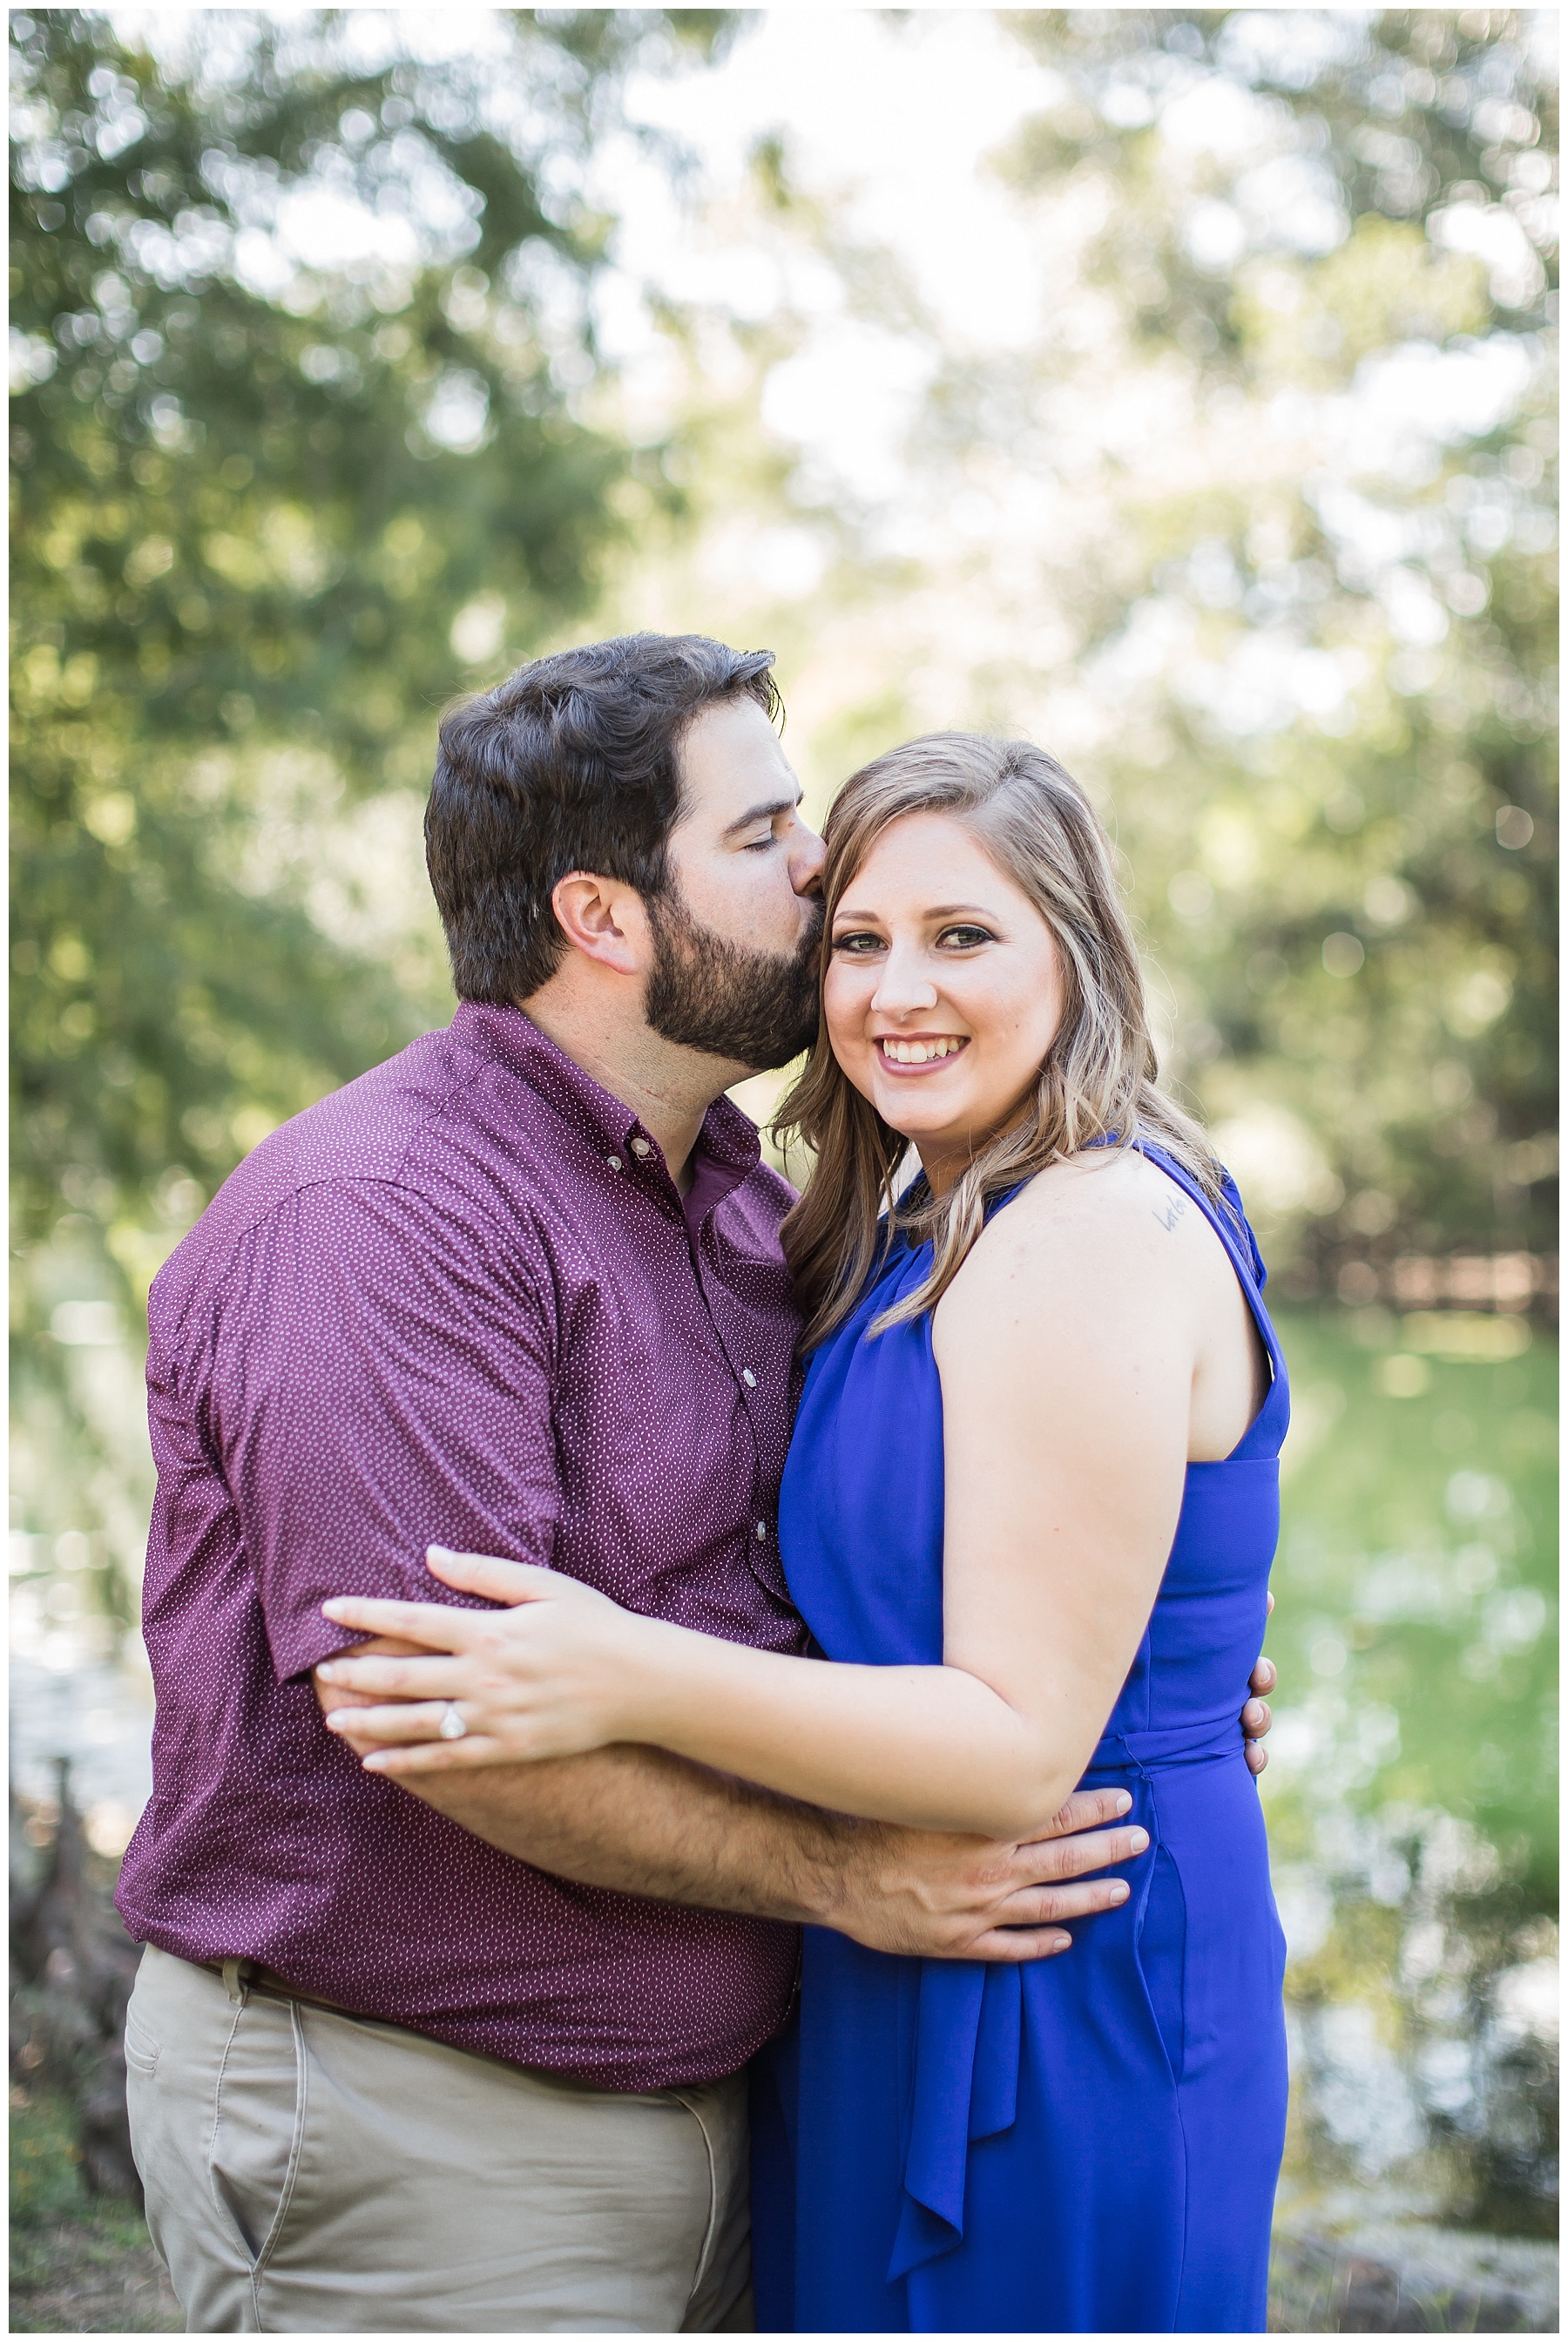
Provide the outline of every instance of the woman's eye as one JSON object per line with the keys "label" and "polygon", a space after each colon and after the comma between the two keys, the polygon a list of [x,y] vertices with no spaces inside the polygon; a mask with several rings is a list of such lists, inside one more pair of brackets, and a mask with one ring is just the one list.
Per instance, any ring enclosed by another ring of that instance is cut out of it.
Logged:
{"label": "woman's eye", "polygon": [[744,849],[749,852],[758,852],[769,849],[778,842],[772,831],[763,836],[749,842]]}
{"label": "woman's eye", "polygon": [[882,948],[882,938],[870,932],[861,931],[849,933],[834,937],[833,948],[835,952],[852,956],[861,956]]}
{"label": "woman's eye", "polygon": [[944,930],[938,939],[940,944],[954,949],[970,949],[995,940],[993,933],[982,926],[965,924],[953,926]]}

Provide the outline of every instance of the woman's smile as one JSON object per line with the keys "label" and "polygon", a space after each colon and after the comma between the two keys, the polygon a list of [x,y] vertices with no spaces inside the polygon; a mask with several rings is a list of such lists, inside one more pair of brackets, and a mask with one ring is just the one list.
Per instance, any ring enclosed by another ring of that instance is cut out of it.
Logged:
{"label": "woman's smile", "polygon": [[913,1035],[881,1035],[874,1037],[884,1068],[902,1077],[933,1073],[968,1046],[968,1037],[948,1034],[916,1034]]}

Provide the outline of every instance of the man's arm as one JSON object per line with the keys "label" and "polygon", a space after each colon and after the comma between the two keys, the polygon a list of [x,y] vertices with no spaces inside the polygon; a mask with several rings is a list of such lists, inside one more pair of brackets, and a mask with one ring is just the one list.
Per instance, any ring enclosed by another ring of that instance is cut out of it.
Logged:
{"label": "man's arm", "polygon": [[[911,1830],[827,1814],[653,1748],[621,1746],[564,1760],[422,1776],[400,1786],[497,1849],[563,1878],[679,1904],[831,1927],[872,1948],[902,1955],[1015,1962],[1050,1956],[1071,1945],[1062,1925],[1124,1901],[1125,1884],[1088,1874],[1134,1858],[1148,1847],[1143,1828],[1114,1827],[1132,1802],[1124,1791],[1075,1792],[1041,1839],[1019,1844]],[[1243,1720],[1248,1762],[1256,1773],[1268,1762],[1261,1743],[1273,1719],[1263,1697],[1277,1679],[1271,1661],[1259,1659]],[[368,1697],[315,1683],[324,1710],[372,1704]],[[356,1648],[390,1654],[413,1647],[378,1639]]]}
{"label": "man's arm", "polygon": [[874,1949],[908,1955],[1011,1962],[1032,1960],[1068,1948],[1062,1924],[1125,1901],[1125,1882],[1084,1875],[1139,1856],[1149,1843],[1143,1828],[1109,1827],[1131,1804],[1124,1792],[1082,1792],[1068,1801],[1040,1843],[1013,1844],[864,1823],[821,1812],[652,1748],[620,1746],[579,1757],[428,1777],[409,1787],[428,1804],[501,1850],[565,1878],[686,1905],[832,1927]]}
{"label": "man's arm", "polygon": [[[1120,1904],[1128,1891],[1121,1879],[1087,1879],[1084,1874],[1137,1857],[1149,1843],[1144,1829],[1109,1827],[1132,1802],[1124,1792],[1082,1793],[1070,1799],[1040,1842],[1024,1846],[902,1829],[823,1813],[655,1749],[620,1746],[572,1758],[431,1776],[407,1787],[425,1803],[503,1852],[563,1878],[686,1906],[833,1927],[875,1949],[907,1955],[1016,1962],[1054,1955],[1071,1944],[1060,1923]],[[323,1708],[369,1705],[369,1701],[315,1681]],[[413,1647],[378,1637],[357,1649],[389,1656]]]}

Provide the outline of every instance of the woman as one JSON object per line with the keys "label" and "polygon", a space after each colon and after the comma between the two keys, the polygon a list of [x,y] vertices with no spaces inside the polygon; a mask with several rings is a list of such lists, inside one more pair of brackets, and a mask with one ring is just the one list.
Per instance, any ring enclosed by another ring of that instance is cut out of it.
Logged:
{"label": "woman", "polygon": [[[760,2322],[794,2330],[1260,2330],[1285,2097],[1279,1934],[1259,1806],[1236,1721],[1263,1630],[1288,1386],[1240,1202],[1195,1127],[1157,1089],[1135,956],[1105,836],[1076,784],[1030,746],[947,734],[894,750],[848,782],[827,823],[822,1036],[783,1117],[816,1151],[816,1170],[784,1235],[806,1321],[807,1377],[781,1499],[780,1541],[793,1594],[830,1665],[758,1653],[635,1616],[549,1571],[507,1570],[508,1631],[474,1614],[349,1600],[326,1606],[339,1623],[465,1652],[437,1687],[462,1703],[467,1762],[552,1756],[624,1739],[648,1742],[841,1812],[938,1828],[1024,1836],[1082,1780],[1129,1789],[1152,1852],[1128,1870],[1129,1899],[1080,1929],[1073,1957],[1015,1967],[899,1960],[808,1929],[798,2028],[774,2055],[774,2105],[761,2111],[754,2197]],[[356,1716],[392,1741],[434,1731],[440,1708]],[[451,1555],[432,1563],[452,1586],[494,1595],[496,1565]],[[912,1143],[923,1169],[899,1196],[900,1166]],[[394,1773],[419,1760],[409,1749],[369,1760]]]}

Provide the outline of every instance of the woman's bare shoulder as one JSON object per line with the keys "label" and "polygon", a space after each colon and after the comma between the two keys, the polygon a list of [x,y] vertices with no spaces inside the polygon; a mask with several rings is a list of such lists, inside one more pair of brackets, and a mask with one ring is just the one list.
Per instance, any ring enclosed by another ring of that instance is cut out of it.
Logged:
{"label": "woman's bare shoulder", "polygon": [[1076,1240],[1092,1229],[1124,1236],[1169,1218],[1174,1205],[1193,1209],[1183,1191],[1144,1155],[1133,1148],[1096,1147],[1054,1165],[1035,1176],[986,1230],[986,1238],[1011,1236],[1022,1243],[1049,1242],[1061,1232],[1070,1230]]}
{"label": "woman's bare shoulder", "polygon": [[1158,1286],[1183,1283],[1193,1257],[1192,1245],[1213,1236],[1200,1210],[1156,1166],[1133,1149],[1096,1148],[1044,1169],[992,1220],[966,1258],[942,1306],[956,1319],[973,1304],[993,1306],[1005,1290],[1069,1305],[1092,1292],[1102,1304],[1120,1287],[1150,1300]]}

